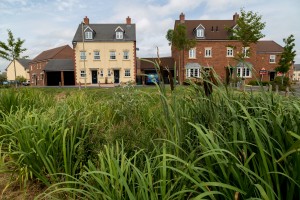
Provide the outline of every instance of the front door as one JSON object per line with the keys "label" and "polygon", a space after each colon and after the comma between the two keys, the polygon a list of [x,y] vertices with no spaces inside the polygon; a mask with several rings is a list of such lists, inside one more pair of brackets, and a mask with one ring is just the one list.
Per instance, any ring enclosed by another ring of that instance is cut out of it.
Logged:
{"label": "front door", "polygon": [[92,84],[97,84],[98,80],[97,79],[97,72],[98,71],[94,70],[92,72]]}
{"label": "front door", "polygon": [[275,77],[275,72],[271,72],[269,73],[270,77],[270,81],[274,81]]}
{"label": "front door", "polygon": [[114,83],[119,83],[119,77],[120,79],[119,71],[120,70],[114,70]]}

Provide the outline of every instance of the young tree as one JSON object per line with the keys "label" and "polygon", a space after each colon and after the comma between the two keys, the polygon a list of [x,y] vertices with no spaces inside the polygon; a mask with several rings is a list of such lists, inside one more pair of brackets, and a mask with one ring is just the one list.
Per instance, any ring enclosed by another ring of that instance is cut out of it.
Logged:
{"label": "young tree", "polygon": [[[186,27],[182,24],[178,24],[174,30],[170,29],[169,29],[167,33],[166,38],[170,43],[172,46],[176,48],[179,52],[178,58],[179,56],[178,70],[179,74],[178,75],[180,84],[182,84],[181,76],[182,70],[180,69],[184,66],[181,66],[181,59],[182,61],[183,60],[183,56],[184,50],[187,50],[191,48],[195,47],[196,43],[197,42],[193,39],[189,39],[187,35]],[[181,53],[182,55],[182,59],[181,58]]]}
{"label": "young tree", "polygon": [[284,38],[283,41],[285,44],[283,52],[279,61],[279,66],[276,68],[274,69],[278,72],[280,72],[284,75],[282,77],[289,71],[291,66],[292,66],[294,59],[296,55],[296,51],[294,50],[295,44],[294,42],[295,40],[293,35],[291,35],[287,38]]}
{"label": "young tree", "polygon": [[262,31],[265,27],[265,22],[261,22],[262,16],[257,13],[250,11],[247,12],[243,9],[240,10],[240,15],[236,22],[236,26],[233,27],[228,29],[231,34],[230,39],[232,39],[237,40],[241,42],[243,47],[246,51],[241,53],[237,55],[237,59],[239,63],[242,63],[242,74],[243,76],[244,67],[251,67],[249,66],[244,66],[246,65],[245,60],[245,58],[249,56],[251,52],[251,49],[247,49],[251,44],[256,43],[257,43],[257,41],[265,36],[262,32]]}
{"label": "young tree", "polygon": [[15,60],[18,59],[22,58],[26,58],[28,56],[21,57],[21,55],[25,50],[26,52],[26,48],[22,48],[22,46],[25,41],[26,40],[22,40],[19,38],[15,39],[11,31],[12,30],[8,30],[8,35],[7,44],[1,41],[0,42],[0,58],[3,58],[9,61],[12,61],[14,66],[15,79],[16,81],[16,73]]}

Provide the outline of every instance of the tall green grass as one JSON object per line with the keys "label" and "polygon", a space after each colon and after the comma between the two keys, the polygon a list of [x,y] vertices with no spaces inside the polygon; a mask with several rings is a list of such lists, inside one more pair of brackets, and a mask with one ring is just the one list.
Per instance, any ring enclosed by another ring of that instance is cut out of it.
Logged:
{"label": "tall green grass", "polygon": [[[157,90],[145,91],[130,87],[113,89],[108,96],[101,90],[91,92],[87,90],[75,91],[58,100],[53,93],[20,90],[18,95],[31,99],[28,104],[13,101],[6,105],[4,100],[1,104],[4,108],[1,115],[3,119],[0,125],[1,140],[2,168],[19,174],[20,180],[38,179],[48,187],[45,193],[39,195],[36,199],[60,199],[64,198],[77,199],[300,199],[300,176],[298,170],[300,166],[300,98],[282,96],[269,92],[262,91],[253,93],[235,91],[222,85],[212,85],[213,93],[207,97],[202,86],[192,84],[185,87],[178,87],[172,92],[163,85],[158,85]],[[12,99],[16,98],[8,90],[0,94]],[[40,102],[46,102],[44,107],[39,110]],[[33,96],[39,96],[39,98],[29,98]]]}

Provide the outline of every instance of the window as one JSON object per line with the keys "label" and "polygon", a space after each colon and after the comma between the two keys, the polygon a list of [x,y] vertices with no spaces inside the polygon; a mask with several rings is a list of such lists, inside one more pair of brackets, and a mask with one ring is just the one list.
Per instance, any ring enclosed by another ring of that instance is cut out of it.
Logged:
{"label": "window", "polygon": [[110,51],[110,60],[115,60],[116,58],[116,52],[114,51]]}
{"label": "window", "polygon": [[130,73],[130,69],[125,69],[125,77],[130,77],[131,76]]}
{"label": "window", "polygon": [[205,48],[205,57],[212,57],[212,48]]}
{"label": "window", "polygon": [[243,47],[242,50],[244,57],[245,58],[249,58],[250,48],[248,47]]}
{"label": "window", "polygon": [[204,37],[204,29],[199,28],[198,30],[197,28],[196,35],[199,39],[200,38]]}
{"label": "window", "polygon": [[109,78],[111,75],[111,71],[112,70],[108,69],[108,74]]}
{"label": "window", "polygon": [[85,32],[85,39],[93,39],[92,36],[92,32],[88,31],[89,32]]}
{"label": "window", "polygon": [[199,79],[200,75],[200,68],[188,68],[190,69],[186,69],[186,77],[189,78],[194,77],[198,77]]}
{"label": "window", "polygon": [[116,32],[116,39],[123,39],[123,32]]}
{"label": "window", "polygon": [[231,47],[227,47],[227,57],[233,57],[233,48]]}
{"label": "window", "polygon": [[94,60],[100,60],[100,52],[98,51],[94,51]]}
{"label": "window", "polygon": [[237,75],[240,77],[251,78],[252,77],[250,69],[247,67],[237,67]]}
{"label": "window", "polygon": [[270,59],[269,62],[271,63],[275,63],[275,60],[276,56],[274,55],[270,55]]}
{"label": "window", "polygon": [[128,60],[129,58],[129,51],[123,51],[123,58],[124,60]]}
{"label": "window", "polygon": [[83,77],[87,77],[86,76],[85,70],[81,70],[80,73],[80,75],[83,79]]}
{"label": "window", "polygon": [[86,58],[86,52],[84,51],[80,51],[80,58],[81,60],[85,60]]}
{"label": "window", "polygon": [[189,58],[196,58],[196,50],[197,49],[193,48],[189,50]]}
{"label": "window", "polygon": [[104,77],[103,69],[100,69],[100,77]]}

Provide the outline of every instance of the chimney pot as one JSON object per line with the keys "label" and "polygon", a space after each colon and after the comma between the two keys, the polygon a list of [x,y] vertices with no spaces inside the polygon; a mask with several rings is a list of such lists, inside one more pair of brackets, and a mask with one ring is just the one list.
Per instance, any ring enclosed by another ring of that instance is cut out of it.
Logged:
{"label": "chimney pot", "polygon": [[185,21],[185,16],[183,12],[182,12],[179,17],[180,21],[180,23],[184,23]]}
{"label": "chimney pot", "polygon": [[131,24],[131,18],[128,16],[126,19],[126,24],[129,25]]}
{"label": "chimney pot", "polygon": [[233,16],[233,21],[236,23],[239,17],[239,14],[235,13]]}
{"label": "chimney pot", "polygon": [[89,25],[89,19],[86,15],[84,19],[84,24]]}

